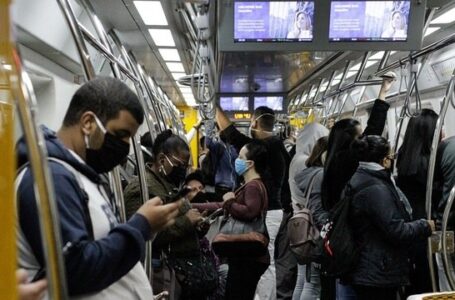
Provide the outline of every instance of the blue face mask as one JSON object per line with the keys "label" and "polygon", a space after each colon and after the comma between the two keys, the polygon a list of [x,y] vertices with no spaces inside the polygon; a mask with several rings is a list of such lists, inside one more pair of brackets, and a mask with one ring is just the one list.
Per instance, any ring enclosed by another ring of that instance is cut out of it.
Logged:
{"label": "blue face mask", "polygon": [[247,161],[243,159],[237,158],[235,161],[235,170],[238,175],[241,176],[246,172],[248,168]]}

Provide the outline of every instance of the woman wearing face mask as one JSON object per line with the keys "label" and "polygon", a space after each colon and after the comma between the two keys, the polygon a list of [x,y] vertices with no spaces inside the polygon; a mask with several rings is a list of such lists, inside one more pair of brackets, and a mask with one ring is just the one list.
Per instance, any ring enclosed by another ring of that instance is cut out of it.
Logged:
{"label": "woman wearing face mask", "polygon": [[[240,150],[239,155],[235,162],[235,170],[238,175],[243,177],[245,184],[234,193],[230,192],[224,195],[223,199],[224,201],[223,207],[228,211],[231,216],[237,219],[246,221],[255,219],[266,212],[268,207],[268,199],[266,189],[260,177],[265,171],[267,167],[267,148],[263,142],[255,140],[247,144]],[[248,300],[253,299],[258,281],[269,265],[270,258],[268,253],[262,257],[232,257],[228,258],[229,269],[227,278],[225,299],[230,300],[236,300],[241,299]]]}
{"label": "woman wearing face mask", "polygon": [[[146,163],[146,180],[148,188],[149,196],[159,196],[164,202],[170,201],[177,192],[185,179],[188,167],[188,163],[190,156],[189,148],[186,142],[170,130],[166,130],[158,135],[153,144],[152,153],[153,159]],[[154,278],[153,285],[155,293],[159,293],[170,288],[163,283],[163,258],[162,253],[165,252],[168,259],[180,259],[183,257],[199,257],[200,251],[197,223],[203,218],[197,210],[191,209],[191,205],[186,201],[184,205],[180,209],[180,213],[176,220],[175,224],[157,235],[153,243],[153,254]],[[136,207],[140,201],[140,185],[137,178],[129,184],[125,190],[124,195],[127,211],[135,211]],[[180,295],[186,299],[192,299],[182,287],[176,290],[176,300]]]}
{"label": "woman wearing face mask", "polygon": [[349,215],[355,241],[360,246],[359,261],[352,271],[344,277],[343,281],[353,286],[358,299],[395,299],[399,287],[409,284],[409,273],[408,250],[413,244],[430,236],[434,230],[434,222],[423,219],[412,221],[411,216],[411,208],[405,196],[396,186],[390,172],[393,161],[390,146],[386,139],[379,136],[367,136],[354,140],[351,146],[352,152],[359,158],[359,166],[346,187],[345,192],[351,195]]}
{"label": "woman wearing face mask", "polygon": [[[267,148],[263,141],[253,140],[240,149],[239,155],[235,162],[235,172],[244,179],[244,184],[234,193],[232,192],[226,193],[223,197],[224,202],[193,204],[193,207],[203,210],[213,211],[222,207],[234,218],[245,221],[252,220],[258,217],[267,211],[268,205],[268,199],[266,189],[261,178],[267,167]],[[226,292],[225,299],[230,300],[248,300],[253,299],[258,281],[269,265],[270,259],[268,252],[264,257],[229,257],[228,262],[229,268],[226,286]]]}

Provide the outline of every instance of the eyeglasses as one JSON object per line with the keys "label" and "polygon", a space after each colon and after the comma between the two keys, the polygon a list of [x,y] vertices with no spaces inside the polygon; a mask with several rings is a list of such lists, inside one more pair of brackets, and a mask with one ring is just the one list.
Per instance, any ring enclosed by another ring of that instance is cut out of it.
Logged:
{"label": "eyeglasses", "polygon": [[175,155],[170,155],[172,159],[173,159],[178,162],[177,163],[173,163],[170,158],[166,155],[165,156],[171,166],[174,167],[176,165],[177,167],[188,168],[189,164],[189,162],[185,163],[184,161],[179,158],[174,156]]}

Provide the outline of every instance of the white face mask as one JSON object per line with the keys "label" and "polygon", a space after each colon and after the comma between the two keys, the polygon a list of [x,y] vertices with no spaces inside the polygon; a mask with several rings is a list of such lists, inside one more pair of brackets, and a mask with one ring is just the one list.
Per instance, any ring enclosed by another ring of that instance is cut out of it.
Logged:
{"label": "white face mask", "polygon": [[252,138],[254,138],[253,132],[262,132],[267,133],[271,135],[273,135],[276,133],[273,131],[268,131],[252,128],[252,125],[253,123],[258,121],[261,117],[266,116],[266,115],[276,117],[272,114],[268,113],[265,113],[259,116],[251,122],[249,129],[249,136]]}

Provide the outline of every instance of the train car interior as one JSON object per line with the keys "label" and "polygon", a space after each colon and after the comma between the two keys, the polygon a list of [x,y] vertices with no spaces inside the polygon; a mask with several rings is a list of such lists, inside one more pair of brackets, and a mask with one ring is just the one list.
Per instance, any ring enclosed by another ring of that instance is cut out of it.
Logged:
{"label": "train car interior", "polygon": [[[44,299],[39,297],[23,298],[16,277],[20,249],[16,247],[18,175],[16,145],[21,141],[26,144],[38,211],[47,283],[45,299],[99,299],[77,294],[65,271],[65,250],[60,233],[60,212],[48,155],[41,125],[53,131],[59,130],[74,94],[86,83],[100,77],[110,77],[120,80],[136,95],[144,112],[144,121],[131,139],[128,158],[103,176],[111,193],[111,204],[118,209],[118,224],[128,223],[125,187],[138,179],[141,205],[149,200],[148,172],[149,162],[155,155],[153,145],[158,136],[169,129],[189,145],[190,169],[199,169],[201,155],[207,151],[200,141],[201,137],[220,139],[216,123],[221,111],[241,134],[249,135],[256,118],[255,109],[266,106],[274,112],[274,127],[270,134],[295,145],[297,137],[310,123],[319,123],[330,130],[338,121],[350,118],[357,120],[363,129],[369,125],[369,117],[386,80],[393,82],[384,100],[389,104],[382,136],[388,141],[394,154],[398,154],[411,120],[429,108],[437,114],[426,163],[424,205],[426,209],[423,219],[433,220],[435,213],[433,185],[438,174],[438,144],[455,136],[455,0],[370,0],[366,1],[328,0],[311,1],[190,0],[0,0],[0,147],[3,157],[0,164],[0,223],[5,231],[0,239],[0,299]],[[455,193],[455,186],[450,186],[450,195],[441,210],[441,219],[426,245],[427,276],[431,281],[429,290],[411,295],[399,291],[394,299],[455,299],[455,242],[450,220]],[[155,267],[151,241],[145,241],[141,262],[150,284],[153,280]],[[155,295],[145,298],[138,295],[127,299],[224,299],[213,297],[168,298],[168,291],[157,293],[153,285]],[[262,298],[257,291],[254,300],[291,299],[287,297]],[[151,135],[150,145],[142,145],[145,133]],[[301,28],[301,19],[306,19],[306,29]],[[396,163],[392,174],[398,176]],[[293,299],[332,299],[318,298],[291,298]]]}

